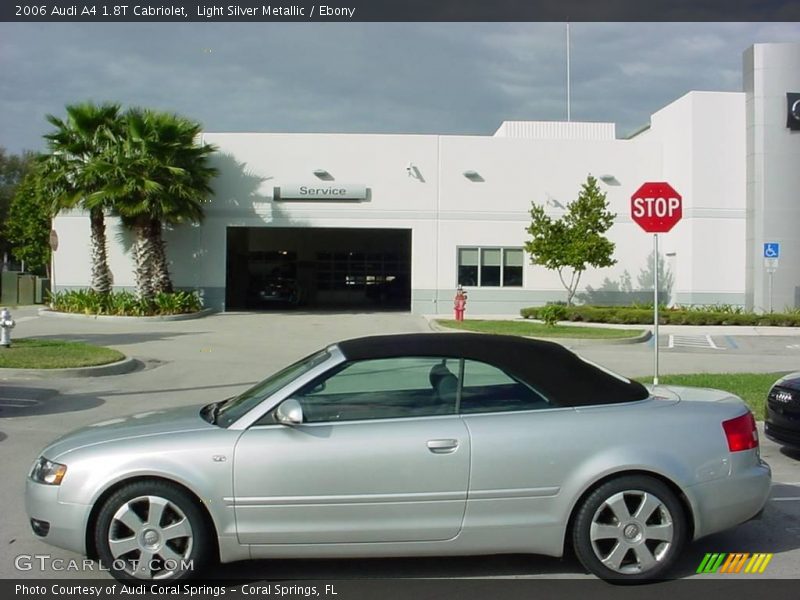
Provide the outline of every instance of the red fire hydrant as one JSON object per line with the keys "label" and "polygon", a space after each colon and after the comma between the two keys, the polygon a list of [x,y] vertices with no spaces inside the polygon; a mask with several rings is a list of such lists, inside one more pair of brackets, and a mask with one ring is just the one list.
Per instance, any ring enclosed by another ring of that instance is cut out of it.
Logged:
{"label": "red fire hydrant", "polygon": [[463,321],[467,300],[467,295],[460,285],[457,290],[456,294],[454,298],[454,303],[455,321]]}

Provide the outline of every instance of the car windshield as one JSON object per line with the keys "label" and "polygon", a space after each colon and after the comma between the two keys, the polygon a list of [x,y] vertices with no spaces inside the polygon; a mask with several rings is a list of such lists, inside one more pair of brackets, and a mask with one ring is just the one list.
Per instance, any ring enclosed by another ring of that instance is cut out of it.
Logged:
{"label": "car windshield", "polygon": [[227,427],[253,408],[263,400],[294,380],[330,358],[328,350],[322,350],[303,359],[281,370],[237,396],[220,405],[217,414],[216,424],[222,427]]}

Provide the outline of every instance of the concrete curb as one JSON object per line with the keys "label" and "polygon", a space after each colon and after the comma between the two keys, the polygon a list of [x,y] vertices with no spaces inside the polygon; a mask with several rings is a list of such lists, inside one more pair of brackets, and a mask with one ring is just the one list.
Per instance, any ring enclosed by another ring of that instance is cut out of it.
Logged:
{"label": "concrete curb", "polygon": [[[639,336],[627,338],[614,338],[606,339],[584,338],[550,338],[542,336],[521,336],[531,339],[539,339],[558,343],[565,346],[604,345],[624,345],[642,343],[647,342],[652,336],[652,332],[648,330],[644,330]],[[434,319],[425,317],[429,326],[432,331],[451,333],[459,332],[476,333],[480,333],[466,330],[459,330],[445,327],[438,324]]]}
{"label": "concrete curb", "polygon": [[40,308],[39,316],[57,318],[85,320],[92,320],[122,323],[139,323],[179,321],[192,320],[202,318],[218,312],[216,309],[208,308],[195,313],[182,314],[176,315],[165,315],[141,317],[131,316],[93,315],[88,315],[76,313],[68,313],[60,312],[47,308]]}
{"label": "concrete curb", "polygon": [[648,330],[643,332],[641,335],[635,337],[627,338],[596,339],[592,338],[553,338],[526,336],[532,339],[538,339],[555,342],[565,346],[609,345],[626,345],[642,343],[649,341],[653,334]]}
{"label": "concrete curb", "polygon": [[11,379],[44,379],[67,378],[81,378],[118,375],[129,373],[141,368],[142,364],[139,360],[132,358],[126,358],[117,362],[104,365],[86,367],[51,369],[28,369],[0,368],[0,380]]}

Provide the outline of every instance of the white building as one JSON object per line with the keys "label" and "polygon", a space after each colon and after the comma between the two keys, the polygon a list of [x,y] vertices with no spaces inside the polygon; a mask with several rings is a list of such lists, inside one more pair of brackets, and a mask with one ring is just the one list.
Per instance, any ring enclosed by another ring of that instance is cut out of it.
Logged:
{"label": "white building", "polygon": [[[615,267],[585,272],[581,286],[609,290],[628,273],[635,288],[652,250],[652,238],[630,220],[630,196],[644,181],[668,181],[683,196],[683,220],[658,240],[674,282],[668,301],[681,304],[725,303],[767,310],[769,280],[762,253],[765,242],[780,243],[780,263],[772,281],[774,309],[800,306],[800,240],[795,234],[800,218],[800,44],[756,44],[743,54],[744,92],[690,92],[652,115],[650,126],[628,139],[617,139],[612,123],[506,122],[490,136],[416,135],[205,133],[203,140],[220,148],[214,160],[220,174],[213,184],[215,194],[203,225],[167,231],[168,251],[175,286],[201,290],[207,306],[231,309],[252,307],[263,290],[291,289],[308,307],[393,305],[417,313],[450,312],[456,285],[463,283],[469,294],[468,314],[513,313],[524,307],[566,297],[556,274],[533,264],[523,252],[531,202],[543,204],[552,216],[563,214],[563,207],[575,198],[588,174],[598,177],[617,219],[608,236],[616,243]],[[55,219],[60,242],[55,260],[57,289],[86,287],[90,280],[88,217],[71,212]],[[134,286],[128,234],[109,218],[109,257],[117,289]],[[635,296],[605,292],[604,300],[628,301]]]}

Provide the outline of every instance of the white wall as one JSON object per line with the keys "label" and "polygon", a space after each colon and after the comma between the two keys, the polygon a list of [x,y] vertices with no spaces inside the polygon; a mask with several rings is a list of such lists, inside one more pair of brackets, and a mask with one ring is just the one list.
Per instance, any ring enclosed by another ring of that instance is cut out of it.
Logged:
{"label": "white wall", "polygon": [[677,297],[680,302],[695,303],[728,302],[734,304],[743,303],[745,290],[745,137],[745,98],[743,93],[707,92],[690,92],[653,115],[647,139],[661,142],[663,154],[663,176],[683,197],[683,218],[670,233],[660,235],[660,252],[675,254],[673,261]]}
{"label": "white wall", "polygon": [[[652,248],[652,238],[630,220],[630,197],[644,181],[669,181],[684,197],[684,220],[661,238],[661,253],[676,253],[670,262],[675,272],[679,302],[743,302],[745,287],[745,94],[691,92],[653,115],[651,129],[629,140],[568,139],[562,140],[493,136],[204,133],[203,140],[219,148],[213,160],[221,174],[213,183],[215,196],[202,227],[185,226],[165,233],[175,285],[202,288],[217,303],[224,297],[227,226],[412,228],[412,284],[417,312],[447,311],[457,281],[456,248],[467,246],[521,247],[527,239],[531,201],[544,205],[550,215],[561,216],[564,206],[576,198],[587,174],[614,176],[612,184],[599,182],[618,218],[608,235],[617,245],[615,267],[587,271],[580,286],[600,287],[605,279],[618,280],[626,270],[635,284]],[[473,309],[512,312],[519,307],[565,297],[556,273],[526,263],[523,288],[483,288],[470,295]],[[88,218],[66,214],[55,221],[62,244],[57,256],[58,286],[85,286],[89,283]],[[370,191],[367,201],[272,202],[274,187],[320,183],[313,170],[326,169],[338,184],[365,184]],[[116,286],[133,286],[133,271],[126,234],[109,218],[109,250]],[[483,180],[475,183],[462,174],[475,170]]]}
{"label": "white wall", "polygon": [[[66,211],[55,218],[54,225],[59,237],[59,248],[54,254],[56,273],[56,287],[84,288],[89,286],[91,279],[90,223],[88,218],[82,211]],[[131,243],[131,234],[121,226],[118,218],[106,217],[107,254],[108,264],[113,276],[114,285],[124,287],[134,285],[133,262],[128,249]]]}
{"label": "white wall", "polygon": [[748,222],[746,247],[747,257],[748,304],[756,309],[767,310],[769,306],[768,284],[769,280],[763,261],[763,243],[778,242],[781,246],[780,265],[774,276],[773,305],[775,310],[800,306],[800,238],[797,234],[797,227],[800,222],[800,203],[798,197],[800,185],[800,133],[786,128],[787,92],[800,92],[800,44],[795,43],[779,44],[756,44],[745,52],[743,60],[746,101],[747,169],[747,200]]}
{"label": "white wall", "polygon": [[[598,184],[607,195],[610,209],[619,215],[608,236],[620,245],[616,254],[620,264],[608,269],[585,272],[581,289],[587,284],[598,287],[606,277],[617,279],[625,269],[638,271],[643,265],[642,250],[648,243],[648,236],[633,227],[629,218],[629,197],[646,177],[660,177],[660,148],[656,143],[619,141],[561,141],[442,136],[441,147],[442,162],[440,213],[441,224],[440,253],[444,257],[438,282],[441,288],[454,287],[456,275],[455,247],[469,245],[522,246],[529,237],[525,229],[530,223],[529,211],[532,202],[544,206],[549,215],[559,217],[565,213],[555,202],[564,206],[576,199],[588,174],[614,176],[619,185]],[[525,271],[526,288],[552,291],[560,297],[564,293],[556,273],[537,266],[527,265]],[[483,182],[473,182],[462,175],[465,170],[475,170],[484,178]]]}

